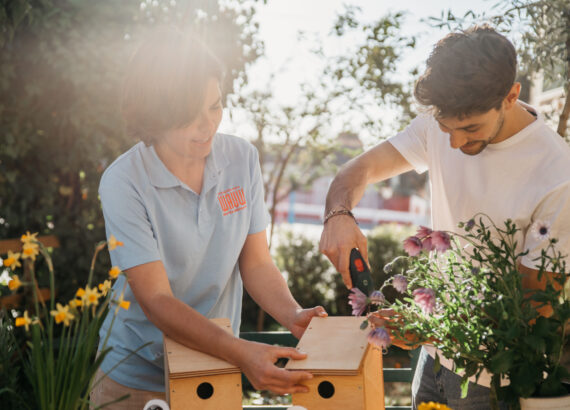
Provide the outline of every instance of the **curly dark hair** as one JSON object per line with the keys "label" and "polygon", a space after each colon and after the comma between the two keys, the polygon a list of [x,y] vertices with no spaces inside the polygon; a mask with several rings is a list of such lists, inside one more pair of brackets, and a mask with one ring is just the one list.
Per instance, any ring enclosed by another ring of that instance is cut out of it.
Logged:
{"label": "curly dark hair", "polygon": [[515,48],[509,40],[488,25],[478,25],[461,32],[450,33],[437,43],[427,61],[426,70],[415,85],[414,96],[421,105],[428,107],[433,115],[440,118],[451,117],[463,118],[468,115],[484,113],[492,109],[499,109],[503,100],[507,95],[515,81],[517,60]]}
{"label": "curly dark hair", "polygon": [[135,52],[129,64],[124,84],[122,99],[122,115],[129,135],[151,145],[167,131],[189,125],[196,117],[204,102],[207,80],[211,77],[223,82],[223,68],[220,62],[203,43],[190,33],[185,33],[170,27],[160,27],[151,33]]}

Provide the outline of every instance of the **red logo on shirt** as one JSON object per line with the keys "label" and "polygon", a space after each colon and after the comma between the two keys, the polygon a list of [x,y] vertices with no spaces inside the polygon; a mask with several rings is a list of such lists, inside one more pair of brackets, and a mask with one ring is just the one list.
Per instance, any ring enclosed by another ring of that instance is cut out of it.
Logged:
{"label": "red logo on shirt", "polygon": [[246,208],[247,204],[246,199],[243,188],[238,186],[221,192],[217,195],[222,211],[224,217],[225,216],[237,212]]}

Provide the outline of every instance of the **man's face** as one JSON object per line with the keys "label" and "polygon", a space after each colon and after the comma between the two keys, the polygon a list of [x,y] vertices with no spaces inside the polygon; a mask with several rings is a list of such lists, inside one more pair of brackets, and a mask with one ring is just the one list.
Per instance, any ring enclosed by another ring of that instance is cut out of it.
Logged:
{"label": "man's face", "polygon": [[439,124],[440,129],[445,133],[449,134],[451,147],[455,149],[459,148],[464,154],[471,155],[476,155],[483,151],[489,143],[496,143],[501,141],[500,132],[503,126],[504,120],[504,108],[500,109],[492,109],[484,113],[471,115],[461,119],[454,117],[444,117],[436,118]]}

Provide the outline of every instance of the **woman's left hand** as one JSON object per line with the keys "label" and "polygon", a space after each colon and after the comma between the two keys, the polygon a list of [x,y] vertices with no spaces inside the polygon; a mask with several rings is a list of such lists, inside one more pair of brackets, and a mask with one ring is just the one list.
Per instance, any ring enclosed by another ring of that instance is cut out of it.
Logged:
{"label": "woman's left hand", "polygon": [[305,309],[301,309],[297,310],[289,328],[292,334],[299,340],[313,317],[326,317],[329,315],[322,306],[318,306],[311,308]]}

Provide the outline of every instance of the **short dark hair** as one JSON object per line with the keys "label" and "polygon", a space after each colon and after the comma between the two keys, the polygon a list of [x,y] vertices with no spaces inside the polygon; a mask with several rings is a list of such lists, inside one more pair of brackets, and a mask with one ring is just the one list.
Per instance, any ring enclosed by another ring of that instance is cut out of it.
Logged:
{"label": "short dark hair", "polygon": [[122,99],[122,113],[127,132],[131,136],[139,139],[150,145],[166,131],[187,126],[195,119],[204,102],[207,79],[213,77],[222,82],[223,70],[220,62],[203,43],[193,36],[175,29],[162,27],[152,32],[136,51],[130,61],[124,83]]}
{"label": "short dark hair", "polygon": [[461,32],[450,33],[436,44],[426,63],[426,70],[416,83],[414,93],[415,98],[421,105],[429,107],[432,114],[437,117],[457,117],[462,118],[469,115],[483,113],[493,109],[498,109],[514,83],[516,74],[516,51],[511,42],[488,25],[478,25]]}

